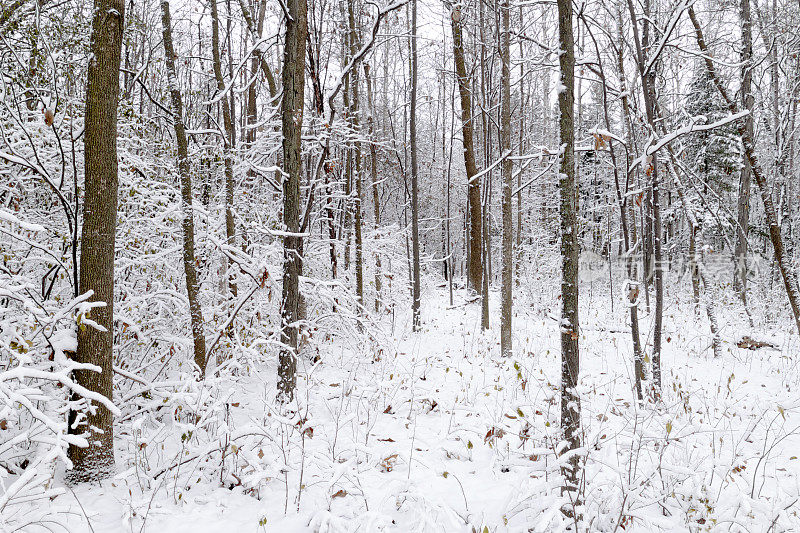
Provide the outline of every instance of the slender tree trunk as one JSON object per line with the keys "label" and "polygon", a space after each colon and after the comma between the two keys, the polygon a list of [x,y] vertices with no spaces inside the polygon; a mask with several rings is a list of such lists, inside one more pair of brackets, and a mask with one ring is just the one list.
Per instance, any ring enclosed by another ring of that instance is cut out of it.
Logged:
{"label": "slender tree trunk", "polygon": [[[343,219],[340,231],[345,237],[345,241],[343,253],[344,257],[343,264],[344,270],[349,270],[350,266],[351,246],[350,247],[351,227],[351,206],[353,166],[353,152],[350,139],[345,142],[345,170],[343,208]],[[345,117],[347,122],[350,123],[352,111],[350,98],[351,82],[351,74],[349,73],[343,77],[343,100]],[[343,41],[342,54],[345,64],[349,62],[351,57],[350,32],[348,31],[343,33]]]}
{"label": "slender tree trunk", "polygon": [[501,83],[502,87],[500,133],[502,164],[502,217],[503,223],[502,246],[502,266],[501,307],[501,355],[508,357],[512,356],[513,278],[514,259],[513,254],[513,244],[514,234],[512,204],[513,173],[513,162],[508,156],[511,149],[510,62],[510,9],[509,0],[503,0],[500,6],[502,23],[501,48],[500,52],[501,60]]}
{"label": "slender tree trunk", "polygon": [[[77,362],[98,365],[101,371],[75,370],[75,381],[87,389],[113,399],[114,260],[117,208],[118,174],[116,132],[119,89],[119,74],[124,23],[124,0],[95,0],[91,39],[91,59],[88,65],[85,121],[85,188],[80,263],[80,293],[93,292],[89,302],[104,302],[105,306],[93,308],[91,317],[103,330],[82,324],[78,329]],[[95,411],[86,413],[87,419],[74,428],[75,416],[71,412],[69,432],[85,436],[90,445],[84,449],[71,445],[68,452],[73,468],[68,475],[68,480],[74,483],[103,479],[114,474],[113,415],[106,406],[92,401]]]}
{"label": "slender tree trunk", "polygon": [[411,87],[410,110],[410,131],[412,198],[412,236],[413,286],[412,301],[413,327],[415,331],[421,326],[420,309],[420,259],[418,181],[417,140],[417,87],[418,83],[417,34],[417,0],[411,0],[411,22],[412,26],[411,33]]}
{"label": "slender tree trunk", "polygon": [[[695,298],[699,303],[699,285],[701,280],[706,292],[710,291],[709,275],[705,266],[702,253],[698,249],[702,250],[702,228],[686,198],[685,188],[675,168],[675,156],[669,149],[670,158],[668,168],[672,176],[688,222],[690,226],[690,233],[692,241],[690,248],[692,268],[697,272],[693,272],[693,289],[695,293]],[[714,357],[719,357],[721,353],[721,342],[713,295],[706,294],[705,305],[712,335],[712,348]],[[700,241],[698,246],[696,240]]]}
{"label": "slender tree trunk", "polygon": [[[361,202],[362,198],[362,164],[361,143],[358,139],[354,141],[355,184],[354,216],[355,232],[356,290],[357,300],[363,310],[364,298],[363,265],[362,212]],[[352,88],[352,97],[350,117],[351,127],[358,138],[360,134],[359,107],[359,68],[354,68],[350,77]],[[360,47],[359,31],[356,22],[353,0],[348,0],[348,15],[350,30],[350,58],[355,57]]]}
{"label": "slender tree trunk", "polygon": [[[266,0],[261,0],[258,22],[254,21],[250,12],[246,4],[246,0],[239,0],[239,4],[248,28],[254,42],[258,40],[262,32],[266,6]],[[258,60],[263,74],[267,80],[271,103],[274,104],[278,95],[278,88],[274,76],[267,60],[262,50],[263,46],[260,46],[253,51],[253,61]],[[275,170],[275,179],[276,183],[282,183],[282,175],[280,170]],[[280,167],[280,161],[281,157],[279,153],[277,158],[278,162],[277,166]],[[253,131],[253,143],[255,139],[255,131]]]}
{"label": "slender tree trunk", "polygon": [[[632,256],[637,246],[636,224],[635,211],[627,194],[629,182],[629,170],[631,165],[633,146],[633,137],[632,128],[629,122],[630,111],[625,89],[626,83],[624,72],[622,26],[622,13],[618,10],[618,45],[617,66],[620,88],[623,92],[622,101],[622,118],[625,127],[627,148],[625,159],[625,174],[626,178],[624,192],[620,181],[613,141],[609,146],[614,172],[615,189],[620,212],[620,218],[622,227],[626,269],[628,280],[627,293],[634,357],[634,371],[635,375],[634,384],[638,401],[642,400],[643,357],[640,336],[638,318],[638,305],[640,294],[640,286],[636,279],[635,261]],[[608,112],[607,86],[603,82],[603,105],[606,128],[611,130],[611,124]],[[599,57],[599,47],[595,44]]]}
{"label": "slender tree trunk", "polygon": [[[374,220],[374,228],[376,232],[380,229],[380,209],[379,188],[377,170],[378,165],[377,150],[375,140],[375,111],[369,64],[365,63],[364,70],[369,110],[368,127],[371,139],[369,144],[370,156],[370,166]],[[376,268],[375,271],[375,287],[376,291],[375,306],[375,312],[380,310],[382,295],[382,269],[380,252],[376,250],[375,255]]]}
{"label": "slender tree trunk", "polygon": [[[738,125],[738,133],[742,140],[746,158],[750,165],[752,175],[759,189],[766,217],[771,242],[773,247],[775,259],[781,274],[798,333],[800,333],[800,299],[797,282],[784,247],[777,215],[771,193],[756,155],[752,137],[748,132],[746,121],[740,121]],[[735,101],[730,98],[716,71],[703,35],[702,30],[693,8],[689,7],[688,12],[695,30],[695,35],[698,46],[704,55],[706,66],[717,89],[732,115],[739,111]]]}
{"label": "slender tree trunk", "polygon": [[[559,173],[561,229],[562,281],[561,289],[562,307],[560,331],[562,357],[561,366],[561,425],[566,443],[562,450],[563,455],[581,447],[580,399],[576,390],[579,374],[579,366],[578,263],[579,249],[577,221],[578,204],[576,170],[574,155],[574,39],[572,29],[572,0],[558,0],[558,14],[560,53],[559,57],[561,90],[558,91],[560,140],[562,150]],[[573,453],[561,469],[565,478],[565,491],[573,503],[577,504],[580,470],[579,456]],[[573,508],[563,510],[570,517],[574,516]]]}
{"label": "slender tree trunk", "polygon": [[451,20],[455,65],[460,97],[463,146],[468,188],[469,253],[468,280],[470,286],[478,293],[482,293],[482,259],[481,250],[482,244],[481,197],[479,180],[474,178],[477,173],[473,136],[474,129],[473,124],[470,79],[466,69],[463,39],[462,22],[462,13],[460,5],[452,7]]}
{"label": "slender tree trunk", "polygon": [[[751,170],[748,158],[744,157],[740,176],[737,206],[737,238],[735,252],[734,285],[747,311],[747,260],[749,223]],[[750,5],[750,0],[740,0],[740,18],[742,35],[741,66],[742,81],[740,90],[741,106],[752,113],[746,119],[746,128],[748,136],[752,138],[754,129],[752,114],[754,103],[751,87],[752,83],[752,23]]]}
{"label": "slender tree trunk", "polygon": [[[259,54],[254,53],[251,60],[251,70],[250,74],[251,82],[248,87],[247,98],[247,128],[246,141],[251,148],[256,141],[257,107],[257,90],[256,76],[261,67],[261,57],[259,48]],[[262,31],[266,10],[266,0],[259,0],[258,7],[258,19],[256,28],[251,37],[254,42],[259,39]],[[255,177],[255,172],[250,174]],[[240,0],[240,3],[245,1]],[[273,79],[272,84],[275,84]]]}
{"label": "slender tree trunk", "polygon": [[281,106],[283,140],[282,145],[285,179],[283,179],[284,211],[284,229],[286,233],[283,238],[284,260],[281,311],[281,341],[283,345],[279,355],[278,378],[278,396],[281,401],[287,403],[293,399],[296,386],[297,351],[298,345],[298,321],[300,317],[300,303],[299,276],[302,271],[302,238],[299,233],[300,225],[300,191],[299,187],[302,168],[301,136],[303,119],[305,61],[305,45],[307,37],[307,0],[287,0],[288,14],[286,25],[282,78],[283,84],[283,96]]}
{"label": "slender tree trunk", "polygon": [[[661,233],[660,200],[660,185],[657,158],[657,153],[648,153],[646,172],[650,177],[652,196],[652,233],[654,252],[653,278],[655,287],[655,307],[652,364],[652,384],[654,399],[658,400],[661,395],[661,365],[663,306],[663,279]],[[646,71],[646,59],[645,52],[648,48],[650,11],[649,0],[645,0],[645,18],[643,40],[639,40],[638,27],[632,0],[627,1],[631,18],[635,44],[638,69],[640,74],[647,118],[650,129],[654,134],[657,130],[656,117],[655,66]]]}
{"label": "slender tree trunk", "polygon": [[[491,204],[492,178],[492,172],[489,171],[484,181],[485,185],[482,197],[481,207],[482,237],[482,279],[483,289],[481,293],[481,319],[482,329],[486,330],[490,329],[489,312],[489,288],[492,271],[491,245],[489,237],[489,215]],[[481,103],[480,107],[482,146],[485,168],[490,167],[492,154],[491,129],[490,131],[487,109],[492,106],[487,100],[487,66],[486,53],[488,41],[485,36],[484,2],[479,2],[479,13],[478,30],[480,55],[479,59],[480,67],[480,87]]]}
{"label": "slender tree trunk", "polygon": [[[337,232],[336,216],[334,211],[333,186],[335,179],[335,163],[329,159],[330,155],[330,145],[327,141],[323,146],[323,153],[321,157],[325,189],[325,205],[324,210],[328,233],[328,245],[332,279],[336,279],[338,275],[338,264],[336,248]],[[308,68],[313,94],[313,109],[315,124],[320,127],[326,127],[323,123],[325,112],[319,61],[319,30],[314,21],[309,21],[309,30],[307,48]],[[345,110],[345,114],[349,111]]]}
{"label": "slender tree trunk", "polygon": [[[220,105],[223,111],[223,120],[226,136],[223,148],[225,175],[225,213],[227,245],[231,247],[235,247],[235,224],[233,208],[234,196],[234,182],[232,152],[235,141],[235,133],[233,120],[231,113],[233,102],[233,94],[231,91],[221,99]],[[222,73],[220,50],[219,23],[219,16],[217,4],[217,0],[211,0],[212,30],[212,63],[218,91],[222,92],[226,89]],[[228,272],[228,287],[232,296],[236,297],[237,291],[231,268]]]}
{"label": "slender tree trunk", "polygon": [[693,302],[696,309],[697,309],[700,303],[700,283],[699,272],[697,262],[697,236],[699,227],[690,221],[689,226],[689,266],[692,286]]}
{"label": "slender tree trunk", "polygon": [[161,0],[163,37],[174,126],[177,144],[177,163],[181,181],[183,249],[183,260],[193,337],[194,361],[203,377],[206,366],[206,350],[202,308],[198,298],[199,286],[197,277],[194,241],[193,199],[188,146],[183,116],[182,98],[177,83],[177,75],[175,63],[175,54],[172,36],[170,7],[167,0]]}
{"label": "slender tree trunk", "polygon": [[[453,307],[453,297],[454,257],[451,236],[451,182],[452,156],[455,127],[455,115],[450,118],[450,140],[448,150],[446,132],[448,105],[442,105],[442,162],[446,201],[445,212],[445,229],[446,234],[445,251],[445,264],[449,293],[449,305]],[[442,79],[442,101],[447,103],[447,79],[443,74]],[[455,110],[455,85],[450,92],[449,110]]]}
{"label": "slender tree trunk", "polygon": [[[523,221],[522,183],[523,171],[517,172],[517,193],[516,197],[517,203],[517,217],[516,238],[515,243],[517,255],[516,259],[515,270],[516,279],[515,284],[519,287],[521,280],[521,271],[524,258],[524,251],[522,245]],[[521,156],[524,152],[524,148],[526,131],[526,114],[527,110],[525,105],[527,96],[525,82],[526,78],[525,73],[525,61],[520,61],[520,79],[519,84],[520,104],[518,109],[520,120],[518,147],[518,152]],[[521,58],[525,58],[524,39],[519,39],[519,53]],[[523,7],[519,6],[518,10],[520,27],[524,27]]]}

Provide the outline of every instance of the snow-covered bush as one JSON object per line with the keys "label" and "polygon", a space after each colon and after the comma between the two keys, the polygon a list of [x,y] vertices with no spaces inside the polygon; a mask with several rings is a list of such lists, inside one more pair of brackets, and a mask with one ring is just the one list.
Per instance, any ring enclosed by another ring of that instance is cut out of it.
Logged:
{"label": "snow-covered bush", "polygon": [[[71,373],[77,369],[100,369],[91,365],[75,363],[68,355],[77,349],[76,327],[96,327],[90,318],[91,304],[86,303],[89,294],[66,302],[42,299],[30,281],[29,270],[23,263],[37,264],[37,257],[32,253],[25,259],[5,257],[0,269],[0,486],[0,528],[18,529],[28,524],[45,519],[47,506],[40,503],[64,491],[53,486],[53,477],[59,465],[71,466],[66,453],[69,445],[87,446],[88,442],[81,436],[68,434],[68,412],[80,412],[93,408],[89,400],[100,402],[118,413],[109,400],[78,385],[72,380]],[[0,232],[17,241],[27,242],[34,249],[37,234],[44,231],[43,227],[22,221],[12,213],[0,209]]]}

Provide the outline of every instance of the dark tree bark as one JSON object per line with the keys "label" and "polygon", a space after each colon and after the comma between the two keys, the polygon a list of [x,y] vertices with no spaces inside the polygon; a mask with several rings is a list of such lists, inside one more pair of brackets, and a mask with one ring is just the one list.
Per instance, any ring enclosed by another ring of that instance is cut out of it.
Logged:
{"label": "dark tree bark", "polygon": [[[737,204],[737,238],[734,258],[735,262],[734,277],[734,286],[747,310],[747,266],[748,236],[750,212],[750,195],[751,171],[749,159],[744,157],[740,177]],[[751,89],[752,83],[752,55],[753,51],[750,0],[740,0],[740,17],[742,36],[741,65],[741,74],[742,78],[740,92],[741,106],[751,112],[746,121],[746,128],[748,136],[752,139],[753,133],[753,122],[752,113],[754,105],[754,100]]]}
{"label": "dark tree bark", "polygon": [[[638,304],[640,293],[640,287],[636,279],[636,272],[635,263],[631,255],[637,244],[636,223],[635,210],[627,194],[629,185],[629,170],[631,165],[633,146],[633,134],[630,122],[630,110],[625,88],[622,27],[623,23],[622,11],[617,10],[618,34],[617,73],[619,78],[619,87],[623,91],[621,111],[626,133],[625,180],[624,192],[620,180],[613,141],[609,146],[614,172],[615,190],[619,207],[625,255],[625,261],[628,280],[627,293],[633,352],[634,358],[634,386],[638,401],[642,401],[643,356],[642,352],[638,319]],[[607,86],[603,82],[603,105],[606,128],[611,130],[611,123],[608,112]],[[599,47],[595,41],[596,50],[599,58],[600,54]],[[602,64],[600,68],[602,73]]]}
{"label": "dark tree bark", "polygon": [[480,183],[475,177],[477,173],[473,136],[473,124],[470,79],[467,73],[464,52],[461,6],[457,5],[452,8],[451,17],[455,65],[460,97],[463,147],[468,187],[469,254],[468,277],[469,284],[478,294],[482,293],[482,280],[483,272],[481,248],[482,232]]}
{"label": "dark tree bark", "polygon": [[[482,329],[486,330],[490,329],[489,308],[489,280],[492,275],[492,268],[491,247],[489,239],[489,224],[491,204],[492,182],[492,172],[488,172],[484,181],[485,185],[481,200],[482,247],[481,252],[482,269],[481,312],[481,321]],[[486,56],[487,46],[483,46],[483,43],[491,42],[485,36],[484,2],[478,2],[478,37],[481,43],[479,56],[480,72],[480,93],[481,99],[480,108],[482,145],[485,169],[491,165],[492,149],[492,131],[489,125],[488,109],[492,106],[491,97],[487,98],[487,79],[491,73],[487,66],[488,61]]]}
{"label": "dark tree bark", "polygon": [[[660,189],[659,170],[657,162],[657,153],[648,154],[646,173],[650,179],[652,223],[652,234],[654,254],[653,277],[655,288],[655,307],[652,362],[652,386],[654,398],[659,399],[661,395],[661,367],[663,304],[663,268],[660,205]],[[649,37],[650,5],[649,0],[644,1],[645,17],[643,35],[644,39],[640,40],[635,12],[632,0],[628,0],[627,3],[632,24],[636,53],[636,60],[641,80],[645,110],[650,130],[654,133],[657,131],[656,98],[655,82],[656,76],[655,65],[650,65],[649,71],[646,65],[647,58],[644,52],[648,49]],[[645,150],[650,150],[648,145]]]}
{"label": "dark tree bark", "polygon": [[[118,169],[116,136],[119,89],[119,74],[124,23],[124,0],[95,0],[91,39],[91,59],[88,65],[85,125],[85,191],[80,262],[80,293],[92,291],[91,302],[105,302],[106,306],[94,308],[91,319],[103,327],[104,331],[82,324],[78,329],[77,362],[100,366],[102,371],[77,370],[74,378],[79,385],[112,399],[113,391],[113,346],[114,262],[118,183]],[[68,480],[75,483],[106,478],[114,474],[113,419],[111,411],[103,405],[92,402],[97,409],[75,427],[69,427],[70,432],[85,436],[90,443],[85,449],[70,445],[68,454],[74,468],[68,473]],[[76,421],[74,416],[70,416],[70,422],[74,425]]]}
{"label": "dark tree bark", "polygon": [[[344,234],[343,265],[344,270],[349,270],[351,261],[351,230],[352,210],[351,201],[353,177],[353,153],[351,140],[347,139],[345,143],[345,160],[342,207],[342,222],[339,229],[340,235]],[[352,71],[348,71],[343,77],[343,103],[345,119],[350,123],[352,110],[350,94],[351,86],[351,75]],[[350,34],[348,30],[342,34],[342,57],[345,64],[350,63]]]}
{"label": "dark tree bark", "polygon": [[417,0],[411,0],[412,11],[411,22],[412,28],[410,68],[411,74],[410,121],[411,174],[412,232],[413,289],[412,296],[413,327],[416,332],[421,325],[420,310],[420,260],[419,225],[418,178],[417,143],[417,78],[418,74],[417,47]]}
{"label": "dark tree bark", "polygon": [[[356,279],[356,296],[363,310],[364,298],[363,267],[362,208],[362,189],[363,173],[361,146],[361,142],[357,139],[354,143],[355,197],[353,204],[354,208]],[[351,127],[358,137],[360,133],[359,106],[359,68],[354,68],[350,77],[352,92],[351,109],[349,114]],[[354,1],[348,0],[348,18],[350,29],[350,57],[354,58],[357,54],[360,47],[359,31],[356,22]]]}
{"label": "dark tree bark", "polygon": [[[253,58],[258,59],[263,73],[267,79],[270,95],[273,100],[277,97],[278,90],[274,75],[265,56],[264,56],[262,47],[260,47],[253,52]],[[249,31],[255,41],[261,34],[261,26],[263,22],[263,11],[259,13],[259,20],[257,24],[248,8],[246,4],[246,0],[239,0],[239,4]],[[262,0],[261,9],[265,9],[265,2]]]}
{"label": "dark tree bark", "polygon": [[[307,39],[307,54],[309,75],[311,83],[313,99],[313,110],[314,124],[319,127],[328,128],[328,123],[324,119],[325,105],[322,87],[320,68],[320,39],[321,31],[312,8]],[[324,178],[325,192],[325,205],[324,210],[328,233],[328,239],[329,257],[331,269],[331,275],[334,280],[338,275],[338,264],[336,248],[337,232],[336,217],[334,207],[334,193],[332,184],[336,179],[335,171],[336,163],[330,160],[330,143],[328,139],[324,144],[320,161]]]}
{"label": "dark tree bark", "polygon": [[161,0],[163,37],[174,127],[177,144],[177,163],[181,181],[183,250],[183,261],[190,312],[194,351],[194,361],[200,371],[200,377],[204,376],[206,364],[206,349],[202,309],[199,299],[199,285],[197,277],[194,243],[193,198],[187,137],[183,120],[183,107],[181,94],[177,84],[177,75],[175,63],[175,54],[172,36],[170,7],[167,0]]}
{"label": "dark tree bark", "polygon": [[511,145],[510,41],[509,14],[510,8],[508,0],[502,0],[500,16],[502,21],[501,50],[501,122],[500,127],[501,155],[503,159],[501,164],[502,178],[502,219],[503,223],[502,244],[501,325],[501,355],[508,357],[512,356],[513,278],[514,261],[513,256],[513,241],[514,235],[512,206],[513,170],[513,163],[509,156]]}
{"label": "dark tree bark", "polygon": [[[559,58],[561,78],[558,95],[560,140],[563,152],[561,157],[559,175],[561,227],[562,283],[561,287],[562,307],[560,331],[562,356],[561,369],[561,425],[567,445],[561,450],[564,454],[581,447],[580,421],[580,400],[575,389],[578,383],[579,367],[578,263],[579,249],[577,221],[578,205],[576,171],[574,152],[574,39],[572,29],[572,0],[558,0],[559,41],[562,52]],[[565,479],[565,490],[576,504],[580,472],[579,457],[573,454],[562,468]],[[565,512],[571,516],[571,509]]]}
{"label": "dark tree bark", "polygon": [[693,300],[696,310],[700,304],[700,284],[699,271],[697,261],[697,238],[699,227],[690,222],[689,225],[689,248],[688,252],[689,256],[689,267],[691,276]]}
{"label": "dark tree bark", "polygon": [[[251,60],[250,75],[251,81],[248,87],[247,96],[247,131],[245,139],[249,147],[256,142],[257,104],[256,76],[261,67],[260,48],[258,54],[254,53]],[[252,35],[254,43],[259,38],[262,31],[266,10],[266,0],[260,0],[258,4],[258,19],[256,28]],[[250,176],[255,176],[254,171]],[[240,0],[243,4],[244,0]]]}
{"label": "dark tree bark", "polygon": [[299,276],[302,270],[302,238],[299,233],[300,225],[300,193],[299,186],[302,169],[301,135],[303,118],[305,60],[305,45],[307,37],[307,0],[287,0],[288,12],[286,27],[282,78],[283,82],[283,95],[281,107],[283,140],[282,145],[285,176],[283,180],[284,210],[284,229],[286,233],[283,238],[284,258],[281,316],[282,321],[281,338],[283,345],[279,356],[278,379],[278,396],[281,401],[288,402],[293,399],[296,383],[298,325],[300,305]]}
{"label": "dark tree bark", "polygon": [[[374,228],[377,232],[380,226],[380,213],[379,188],[377,171],[378,163],[376,143],[374,142],[375,128],[375,112],[369,64],[365,63],[364,70],[369,111],[368,126],[370,135],[374,141],[369,143],[370,157],[370,167],[373,205],[374,219]],[[375,306],[375,312],[379,311],[381,303],[382,294],[382,266],[380,253],[376,251],[375,258],[376,265],[375,276],[375,287],[376,291]]]}

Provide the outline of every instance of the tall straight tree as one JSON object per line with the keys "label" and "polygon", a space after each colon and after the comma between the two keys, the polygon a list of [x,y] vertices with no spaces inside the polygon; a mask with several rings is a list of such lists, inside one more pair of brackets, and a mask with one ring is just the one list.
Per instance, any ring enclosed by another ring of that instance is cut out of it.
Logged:
{"label": "tall straight tree", "polygon": [[[652,387],[655,400],[661,397],[661,363],[663,304],[663,283],[660,202],[660,185],[657,153],[648,154],[646,174],[650,177],[650,197],[652,201],[652,233],[655,263],[654,268],[655,302],[652,365],[653,372]],[[634,38],[637,65],[642,84],[643,97],[648,124],[651,132],[654,136],[658,126],[657,122],[656,77],[655,58],[648,58],[645,53],[649,50],[650,4],[649,0],[644,1],[643,36],[640,40],[633,0],[627,0]]]}
{"label": "tall straight tree", "polygon": [[283,184],[284,235],[283,240],[284,256],[281,310],[281,340],[283,345],[279,355],[278,378],[278,396],[281,401],[288,402],[293,399],[296,382],[298,327],[300,307],[299,276],[302,270],[302,238],[300,234],[300,178],[302,170],[301,138],[303,118],[305,59],[305,47],[307,36],[307,0],[286,0],[287,8],[283,68],[282,72],[283,92],[281,107],[283,140],[282,144],[284,177]]}
{"label": "tall straight tree", "polygon": [[183,260],[194,350],[194,361],[200,371],[200,377],[204,375],[206,364],[206,349],[202,309],[199,299],[199,285],[197,277],[194,238],[193,199],[187,136],[183,119],[183,105],[180,91],[177,85],[177,75],[175,61],[175,54],[171,29],[171,20],[170,7],[167,0],[161,0],[163,39],[168,77],[168,83],[171,99],[173,122],[177,145],[177,162],[181,183],[181,200],[183,244]]}
{"label": "tall straight tree", "polygon": [[[362,190],[363,174],[361,142],[355,139],[354,144],[355,190],[354,212],[356,262],[356,293],[360,306],[364,305],[363,259],[362,218]],[[351,109],[348,115],[351,127],[356,134],[360,136],[359,104],[359,70],[356,66],[349,77],[352,89]],[[354,0],[348,0],[348,10],[350,57],[355,58],[360,47],[359,29],[356,22]]]}
{"label": "tall straight tree", "polygon": [[412,197],[412,244],[413,278],[412,301],[413,327],[416,332],[420,326],[420,257],[419,234],[418,173],[417,148],[417,87],[418,83],[417,32],[417,0],[411,0],[411,55],[410,59],[411,81],[410,116],[409,135],[410,133]]}
{"label": "tall straight tree", "polygon": [[[621,183],[614,144],[610,143],[609,148],[613,166],[614,182],[623,237],[625,263],[628,280],[626,281],[634,360],[635,388],[638,401],[643,399],[641,382],[642,378],[643,360],[639,329],[638,311],[639,285],[636,281],[636,265],[630,252],[637,242],[635,212],[632,202],[627,195],[628,179],[625,180],[624,191]],[[618,5],[616,14],[618,42],[616,60],[618,83],[624,95],[626,84],[624,69],[622,26],[623,22],[622,12]],[[632,159],[630,146],[633,147],[632,130],[629,123],[630,113],[627,96],[621,96],[621,110],[626,138],[626,143],[624,166],[626,176]],[[611,123],[609,112],[606,78],[601,65],[603,96],[603,109],[606,128],[611,131]],[[595,46],[599,58],[600,50],[595,40]]]}
{"label": "tall straight tree", "polygon": [[[370,169],[372,192],[374,220],[374,231],[379,231],[381,219],[380,214],[379,187],[377,170],[378,168],[378,162],[376,142],[369,142],[370,160]],[[370,68],[368,63],[364,63],[363,67],[365,76],[369,112],[368,119],[369,134],[374,140],[375,134],[375,108],[373,98],[373,90],[370,75]],[[382,269],[380,252],[376,251],[375,256],[375,275],[374,279],[376,295],[375,300],[375,312],[379,311],[381,304],[382,292]]]}
{"label": "tall straight tree", "polygon": [[[743,304],[747,310],[747,259],[750,200],[751,169],[749,159],[744,156],[742,167],[740,171],[740,177],[737,206],[737,237],[735,251],[734,288],[738,291]],[[752,113],[754,105],[754,99],[752,93],[752,55],[753,51],[752,34],[752,22],[750,6],[750,0],[741,0],[740,4],[741,44],[741,80],[740,95],[742,107],[751,113],[746,119],[746,126],[747,135],[752,138],[753,134],[753,122]]]}
{"label": "tall straight tree", "polygon": [[[233,92],[229,90],[227,95],[222,95],[221,106],[223,113],[223,120],[226,137],[223,144],[223,149],[225,180],[225,221],[227,245],[231,247],[235,246],[235,223],[233,210],[234,194],[234,182],[232,152],[235,142],[235,132],[231,109],[233,109]],[[221,92],[225,90],[225,83],[222,73],[219,30],[219,16],[217,4],[217,0],[211,0],[212,28],[212,59],[214,74],[217,85],[217,89]],[[231,295],[235,297],[237,292],[235,283],[229,271],[228,276],[228,285]]]}
{"label": "tall straight tree", "polygon": [[[561,293],[562,297],[561,330],[561,426],[566,444],[562,450],[562,454],[571,452],[581,446],[580,424],[580,400],[576,392],[579,370],[578,260],[579,250],[577,219],[578,205],[576,171],[574,152],[574,40],[572,28],[572,0],[558,0],[558,16],[560,52],[559,58],[560,72],[560,87],[558,92],[559,120],[561,155],[559,172],[562,274]],[[565,490],[575,504],[579,483],[579,457],[573,453],[567,462],[563,463],[562,471],[565,478]],[[570,515],[572,511],[566,509],[566,514]]]}
{"label": "tall straight tree", "polygon": [[501,11],[502,30],[500,55],[501,59],[501,130],[500,134],[502,166],[502,219],[503,223],[502,244],[501,330],[501,354],[508,357],[512,355],[513,277],[514,260],[513,255],[513,242],[514,234],[512,210],[513,163],[509,153],[511,149],[510,60],[510,6],[508,0],[502,0],[500,7]]}
{"label": "tall straight tree", "polygon": [[[247,111],[246,134],[245,139],[248,146],[252,146],[256,139],[256,125],[258,117],[257,104],[257,87],[256,78],[260,68],[260,55],[261,51],[259,46],[258,52],[254,52],[251,61],[250,80],[247,91]],[[266,0],[259,0],[257,7],[258,18],[257,25],[254,32],[252,32],[251,38],[257,43],[263,29],[266,7]],[[250,16],[249,10],[245,6],[248,16]],[[274,85],[274,81],[272,81],[270,87]],[[240,0],[240,5],[245,1]],[[252,176],[256,175],[251,170]],[[248,29],[250,23],[252,19],[248,23]]]}
{"label": "tall straight tree", "polygon": [[[102,371],[79,370],[75,372],[75,382],[91,391],[100,393],[111,400],[113,393],[113,332],[114,264],[118,186],[117,135],[117,109],[119,93],[119,74],[124,24],[124,0],[95,0],[90,46],[91,54],[88,69],[85,122],[85,191],[80,262],[80,293],[92,292],[89,302],[104,302],[105,306],[94,308],[92,318],[102,329],[86,326],[78,328],[77,362],[98,365]],[[105,406],[92,401],[96,408],[79,426],[69,428],[72,432],[85,435],[90,445],[84,448],[70,446],[68,454],[74,468],[67,476],[72,483],[105,478],[114,473],[113,423],[112,412]],[[70,423],[75,424],[76,420],[70,415]]]}
{"label": "tall straight tree", "polygon": [[473,136],[472,104],[470,86],[470,78],[467,73],[464,50],[462,23],[462,11],[460,5],[454,5],[451,11],[451,22],[455,65],[460,97],[463,149],[466,172],[468,192],[468,210],[469,232],[468,253],[469,257],[468,272],[468,282],[473,289],[480,294],[482,290],[482,278],[483,274],[482,257],[482,236],[481,203],[480,184],[476,176],[478,172],[476,163]]}

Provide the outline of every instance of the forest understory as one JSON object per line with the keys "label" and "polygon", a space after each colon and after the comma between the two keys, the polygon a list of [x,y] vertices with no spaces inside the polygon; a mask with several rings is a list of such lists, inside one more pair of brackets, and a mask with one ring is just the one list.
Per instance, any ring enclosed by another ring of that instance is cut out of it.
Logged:
{"label": "forest understory", "polygon": [[[558,391],[560,356],[556,315],[559,294],[553,290],[523,289],[516,303],[515,356],[501,358],[496,328],[481,332],[478,305],[464,300],[465,291],[456,289],[451,307],[446,287],[434,277],[425,286],[422,311],[426,318],[420,331],[413,334],[407,305],[377,321],[372,343],[359,336],[328,342],[311,337],[299,368],[297,400],[286,413],[275,411],[275,362],[249,360],[234,377],[207,382],[198,389],[172,394],[154,417],[133,416],[118,426],[117,475],[98,486],[84,486],[56,498],[51,505],[70,509],[70,531],[169,531],[173,532],[252,531],[342,532],[347,531],[559,531],[573,527],[560,510],[570,499],[560,495]],[[584,448],[578,451],[585,463],[581,494],[581,531],[790,531],[800,529],[800,419],[798,342],[785,316],[749,327],[735,298],[719,306],[723,355],[713,358],[707,321],[694,311],[687,277],[668,276],[677,288],[665,304],[664,395],[659,403],[635,401],[629,327],[624,320],[627,300],[616,295],[612,312],[607,279],[582,283],[582,369],[579,387]],[[736,347],[744,336],[775,346],[754,349]],[[653,314],[642,313],[642,331],[647,331]],[[549,286],[541,280],[530,280],[529,287]],[[309,354],[321,354],[316,364]]]}

